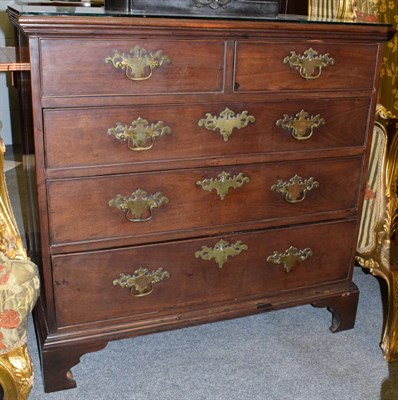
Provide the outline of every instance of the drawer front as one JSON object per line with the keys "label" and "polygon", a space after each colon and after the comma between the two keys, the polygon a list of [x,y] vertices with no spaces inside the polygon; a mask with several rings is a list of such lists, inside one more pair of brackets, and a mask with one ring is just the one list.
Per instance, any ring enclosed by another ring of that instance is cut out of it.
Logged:
{"label": "drawer front", "polygon": [[[347,279],[351,269],[355,231],[355,221],[307,226],[176,242],[78,254],[54,256],[52,260],[57,321],[59,327],[126,317],[130,317],[137,321],[162,315],[177,315],[182,311],[201,309],[223,303],[236,303],[249,298],[261,298],[281,291]],[[233,249],[224,261],[214,261],[221,241],[224,245],[224,255],[228,249]],[[285,254],[291,254],[292,263],[286,261]]]}
{"label": "drawer front", "polygon": [[[184,106],[173,105],[170,113],[170,106],[96,109],[48,110],[44,111],[46,156],[47,168],[52,169],[101,166],[110,166],[132,164],[144,164],[146,168],[155,169],[161,161],[228,157],[232,155],[289,152],[295,153],[315,150],[332,149],[354,146],[363,146],[369,106],[369,100],[365,98],[359,99],[330,99],[276,102],[275,103],[219,104]],[[222,125],[228,116],[223,117],[226,108],[233,112],[236,125],[229,130]],[[243,111],[248,115],[241,119]],[[149,165],[148,161],[157,162]]]}
{"label": "drawer front", "polygon": [[119,41],[105,40],[75,40],[71,39],[57,40],[41,40],[42,84],[42,92],[44,96],[83,96],[106,95],[142,95],[158,93],[220,92],[223,88],[224,62],[225,45],[223,41],[202,41],[144,40],[140,39]]}
{"label": "drawer front", "polygon": [[374,84],[375,63],[378,49],[377,45],[356,45],[355,47],[342,44],[333,45],[320,43],[307,42],[301,43],[297,42],[284,43],[238,42],[236,50],[235,91],[242,92],[280,90],[313,90],[332,89],[347,90],[351,91],[357,89],[371,89]]}
{"label": "drawer front", "polygon": [[283,219],[335,211],[355,209],[362,166],[362,158],[351,158],[301,161],[278,163],[255,164],[147,173],[141,173],[77,179],[52,180],[48,182],[50,230],[52,244],[129,237],[135,241],[140,240],[145,241],[145,236],[156,233],[181,232],[214,227],[223,227],[233,224],[247,224],[254,221],[272,221],[276,224]]}

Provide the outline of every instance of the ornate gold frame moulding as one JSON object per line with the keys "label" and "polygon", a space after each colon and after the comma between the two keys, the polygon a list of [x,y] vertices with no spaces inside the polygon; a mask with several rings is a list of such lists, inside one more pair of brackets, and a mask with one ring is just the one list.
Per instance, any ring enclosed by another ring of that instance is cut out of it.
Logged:
{"label": "ornate gold frame moulding", "polygon": [[[26,335],[9,350],[5,349],[2,355],[0,353],[0,384],[4,391],[5,400],[24,400],[28,398],[33,382],[33,368],[31,360],[26,344]],[[3,141],[0,137],[0,251],[11,260],[19,260],[28,262],[29,260],[20,235],[17,226],[9,198],[4,173],[4,160],[5,146]],[[0,121],[0,133],[3,126]]]}
{"label": "ornate gold frame moulding", "polygon": [[[363,249],[358,249],[357,261],[363,267],[368,269],[373,275],[381,277],[386,281],[388,289],[388,308],[381,343],[381,347],[387,360],[392,361],[398,358],[398,245],[396,239],[398,220],[398,196],[397,192],[398,178],[398,136],[395,123],[398,119],[379,104],[376,111],[378,119],[383,122],[376,122],[375,129],[379,129],[379,133],[385,136],[385,148],[379,163],[379,177],[380,181],[379,192],[375,194],[379,203],[373,226],[365,226],[370,230],[369,234],[373,236],[373,245]],[[391,124],[394,119],[392,136],[389,136],[385,125]]]}

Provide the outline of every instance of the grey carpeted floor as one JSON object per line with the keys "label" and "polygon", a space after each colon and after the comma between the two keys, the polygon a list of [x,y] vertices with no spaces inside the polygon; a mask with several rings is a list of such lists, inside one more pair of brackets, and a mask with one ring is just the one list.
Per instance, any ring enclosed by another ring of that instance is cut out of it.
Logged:
{"label": "grey carpeted floor", "polygon": [[[382,327],[382,302],[378,280],[356,267],[353,279],[361,290],[356,326],[353,330],[334,334],[328,331],[332,316],[327,310],[305,306],[262,314],[254,316],[140,337],[111,343],[102,351],[84,355],[78,365],[73,368],[73,373],[78,385],[76,389],[48,394],[44,394],[32,319],[29,320],[29,346],[35,369],[35,383],[29,399],[36,400],[252,400],[398,400],[398,363],[386,363],[378,346]],[[15,177],[21,166],[7,173],[10,196],[17,209],[19,205]],[[16,209],[17,220],[22,221],[20,211]]]}

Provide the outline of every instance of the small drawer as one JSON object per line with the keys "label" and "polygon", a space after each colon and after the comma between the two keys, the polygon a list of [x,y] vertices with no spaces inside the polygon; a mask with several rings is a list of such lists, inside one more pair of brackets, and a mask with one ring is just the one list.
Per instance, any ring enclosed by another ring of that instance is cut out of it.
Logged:
{"label": "small drawer", "polygon": [[221,40],[215,41],[196,40],[178,41],[157,39],[149,40],[144,39],[116,41],[112,40],[44,39],[41,43],[42,91],[43,96],[94,96],[141,95],[169,93],[213,93],[222,91],[223,87],[225,42]]}
{"label": "small drawer", "polygon": [[236,47],[235,90],[239,92],[247,92],[285,90],[340,90],[373,89],[375,73],[375,61],[377,57],[378,47],[374,45],[353,45],[316,43],[311,42],[267,43],[243,41],[237,43]]}
{"label": "small drawer", "polygon": [[182,234],[198,229],[220,228],[235,225],[244,227],[253,222],[270,221],[275,225],[282,224],[282,220],[288,218],[300,218],[311,214],[325,219],[324,213],[345,210],[355,210],[362,167],[362,157],[331,159],[243,165],[130,174],[88,178],[48,180],[50,235],[51,244],[66,244],[73,242],[108,240],[128,237],[133,243],[149,241],[152,234],[167,235],[171,232]]}
{"label": "small drawer", "polygon": [[127,318],[137,322],[166,315],[177,316],[185,311],[193,311],[223,303],[235,304],[250,299],[258,299],[259,304],[267,296],[283,291],[347,279],[352,266],[356,225],[354,221],[346,221],[256,232],[133,247],[130,248],[52,256],[55,304],[57,311],[57,325],[62,327],[121,318]]}
{"label": "small drawer", "polygon": [[[344,98],[340,99],[325,99],[296,101],[249,103],[243,105],[238,103],[180,106],[140,107],[96,109],[44,110],[46,158],[47,168],[55,170],[73,168],[88,169],[96,166],[107,167],[133,165],[147,170],[159,168],[159,163],[185,160],[222,158],[238,155],[268,154],[282,152],[302,153],[307,151],[344,148],[364,145],[369,105],[368,98]],[[228,118],[236,120],[236,126],[231,125],[231,130],[222,132],[222,123]],[[230,110],[230,116],[226,115],[225,110]],[[246,113],[245,117],[241,118],[242,113]]]}

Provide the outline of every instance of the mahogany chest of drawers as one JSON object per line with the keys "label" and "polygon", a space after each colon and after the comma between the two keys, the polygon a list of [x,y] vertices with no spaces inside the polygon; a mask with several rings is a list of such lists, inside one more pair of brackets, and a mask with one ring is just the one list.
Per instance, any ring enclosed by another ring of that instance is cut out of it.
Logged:
{"label": "mahogany chest of drawers", "polygon": [[111,340],[304,304],[330,308],[333,314],[332,331],[353,328],[359,291],[351,281],[360,211],[366,180],[368,149],[373,120],[381,49],[390,32],[388,26],[345,23],[330,24],[279,19],[263,22],[247,21],[138,18],[106,15],[53,15],[15,6],[8,11],[18,30],[20,55],[30,61],[36,173],[35,198],[40,229],[40,257],[34,258],[41,268],[42,296],[35,312],[46,392],[76,386],[69,371],[84,353],[101,349]]}

